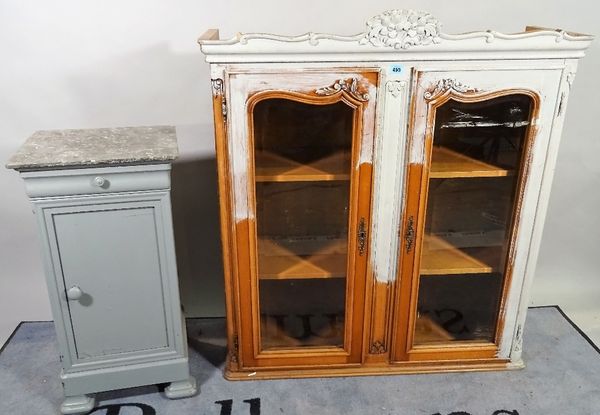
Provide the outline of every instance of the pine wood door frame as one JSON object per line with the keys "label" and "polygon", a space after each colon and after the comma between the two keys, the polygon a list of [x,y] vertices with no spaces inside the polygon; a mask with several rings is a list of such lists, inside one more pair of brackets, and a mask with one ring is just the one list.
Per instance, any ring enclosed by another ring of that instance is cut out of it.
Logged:
{"label": "pine wood door frame", "polygon": [[[228,168],[225,172],[231,187],[228,193],[230,197],[227,216],[231,219],[229,240],[233,248],[230,254],[233,264],[231,268],[232,278],[226,289],[234,318],[228,318],[233,343],[230,343],[230,370],[251,370],[255,368],[299,368],[321,366],[358,365],[362,359],[362,340],[365,297],[368,268],[368,245],[364,255],[358,255],[356,245],[357,229],[359,218],[365,218],[368,230],[370,225],[372,161],[364,156],[372,154],[379,70],[345,68],[337,70],[293,72],[256,74],[252,73],[229,74],[228,84],[232,86],[232,75],[237,78],[239,87],[231,86],[228,95]],[[321,105],[342,102],[354,109],[354,133],[353,137],[348,246],[348,270],[346,292],[346,308],[344,348],[315,348],[279,351],[260,351],[258,293],[256,220],[254,213],[256,204],[254,184],[254,146],[252,132],[252,109],[258,102],[271,98],[283,98],[299,102]],[[243,120],[246,128],[233,131]],[[246,211],[239,210],[240,203]]]}
{"label": "pine wood door frame", "polygon": [[[537,132],[536,122],[539,118],[541,101],[541,92],[522,87],[501,87],[482,90],[476,89],[477,85],[468,86],[450,78],[440,78],[425,86],[423,80],[424,72],[418,72],[414,78],[415,92],[411,105],[411,130],[409,134],[411,148],[417,140],[422,140],[423,149],[421,162],[412,159],[407,168],[407,180],[405,212],[402,222],[399,256],[401,258],[398,270],[396,299],[394,318],[394,343],[391,362],[420,361],[468,361],[498,358],[499,344],[503,330],[506,313],[506,299],[513,275],[513,265],[515,257],[519,220],[532,157],[532,151]],[[457,344],[448,343],[435,346],[413,346],[413,337],[419,290],[421,249],[423,241],[428,192],[428,188],[436,110],[442,105],[450,100],[467,103],[481,102],[513,94],[525,95],[531,98],[530,124],[527,128],[515,194],[506,263],[502,285],[496,328],[493,343],[466,342]],[[415,239],[410,250],[407,246],[406,233],[409,226],[414,229]],[[419,129],[414,126],[417,122],[425,123],[424,127]],[[416,130],[424,131],[424,135],[418,134]]]}

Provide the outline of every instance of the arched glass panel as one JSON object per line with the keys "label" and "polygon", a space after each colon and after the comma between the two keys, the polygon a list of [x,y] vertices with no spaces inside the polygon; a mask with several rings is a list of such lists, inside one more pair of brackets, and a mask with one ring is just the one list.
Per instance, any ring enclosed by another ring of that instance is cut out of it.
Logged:
{"label": "arched glass panel", "polygon": [[348,234],[352,149],[355,109],[341,101],[324,105],[302,102],[281,98],[269,98],[258,102],[253,108],[252,119],[254,146],[254,160],[258,262],[258,280],[261,350],[305,347],[343,347],[348,257]]}
{"label": "arched glass panel", "polygon": [[454,342],[494,342],[502,292],[508,269],[508,257],[517,206],[516,198],[523,167],[534,103],[529,95],[516,93],[476,102],[462,102],[452,99],[435,108],[424,233],[422,241],[417,312],[413,344],[418,346]]}

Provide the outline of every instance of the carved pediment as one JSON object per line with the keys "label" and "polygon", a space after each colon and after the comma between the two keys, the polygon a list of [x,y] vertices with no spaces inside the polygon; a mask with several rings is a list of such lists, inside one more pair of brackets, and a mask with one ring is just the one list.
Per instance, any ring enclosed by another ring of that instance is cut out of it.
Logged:
{"label": "carved pediment", "polygon": [[[343,35],[327,33],[309,32],[294,36],[265,33],[239,33],[229,39],[214,38],[215,30],[209,30],[199,41],[203,50],[207,55],[268,54],[270,59],[285,61],[296,60],[302,54],[313,54],[334,55],[335,59],[350,60],[344,53],[371,53],[375,51],[392,54],[405,52],[410,53],[415,47],[419,52],[473,54],[480,53],[484,48],[492,52],[502,53],[501,58],[509,52],[521,53],[526,51],[530,57],[549,51],[569,51],[569,55],[561,57],[580,57],[593,39],[590,35],[537,27],[528,27],[524,32],[507,34],[492,30],[476,31],[459,34],[442,33],[440,21],[428,12],[405,9],[395,9],[386,11],[367,20],[363,31],[353,35]],[[280,45],[271,52],[267,47],[271,43]],[[321,60],[315,56],[311,56],[311,60]],[[328,56],[322,60],[331,60]]]}
{"label": "carved pediment", "polygon": [[367,30],[362,38],[359,42],[361,44],[370,44],[374,46],[391,47],[398,49],[407,49],[413,46],[429,45],[435,43],[439,43],[441,40],[439,36],[441,32],[439,21],[430,14],[426,12],[400,9],[394,9],[373,17],[366,22]]}

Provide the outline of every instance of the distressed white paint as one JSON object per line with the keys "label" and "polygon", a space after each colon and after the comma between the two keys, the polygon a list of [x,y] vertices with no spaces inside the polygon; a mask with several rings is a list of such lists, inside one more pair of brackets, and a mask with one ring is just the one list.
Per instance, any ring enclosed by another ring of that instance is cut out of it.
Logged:
{"label": "distressed white paint", "polygon": [[[526,262],[523,266],[522,286],[511,287],[511,296],[518,297],[518,303],[514,299],[514,306],[508,310],[507,319],[515,320],[512,333],[507,327],[504,333],[505,342],[501,346],[500,353],[504,356],[510,356],[512,362],[520,363],[522,349],[518,340],[518,328],[523,329],[530,298],[530,292],[532,284],[540,246],[554,172],[565,114],[568,97],[577,67],[577,60],[569,60],[565,65],[560,82],[560,89],[555,99],[559,100],[563,97],[562,112],[559,116],[559,102],[556,102],[553,121],[548,123],[549,142],[546,150],[540,186],[537,190],[537,205],[533,208],[531,214],[534,220],[529,247],[524,248],[527,252]],[[514,343],[509,341],[514,337]]]}
{"label": "distressed white paint", "polygon": [[[365,88],[369,96],[363,115],[363,133],[362,144],[371,143],[373,138],[377,90],[375,86],[367,83],[360,73],[353,71],[307,71],[302,68],[297,68],[279,72],[263,71],[259,68],[245,68],[250,69],[240,73],[233,70],[226,70],[226,94],[228,101],[228,142],[230,162],[230,167],[233,183],[233,206],[234,218],[236,222],[255,218],[255,206],[249,202],[251,188],[253,181],[249,181],[252,150],[250,149],[247,113],[247,99],[256,93],[273,90],[306,93],[313,93],[316,89],[330,86],[341,79],[358,78],[361,88]],[[361,152],[354,169],[359,169],[361,163],[372,163],[372,145],[361,145]]]}
{"label": "distressed white paint", "polygon": [[[349,36],[309,32],[298,36],[285,36],[261,33],[240,33],[226,40],[199,39],[199,44],[208,62],[273,62],[314,61],[341,62],[370,60],[389,61],[479,59],[498,59],[571,58],[582,57],[593,38],[592,36],[567,32],[560,30],[536,30],[513,34],[506,34],[490,30],[458,34],[446,34],[441,32],[439,22],[429,14],[407,10],[391,10],[367,20],[365,32]],[[390,23],[398,24],[391,29]]]}
{"label": "distressed white paint", "polygon": [[377,87],[371,84],[367,84],[368,89],[368,93],[370,97],[369,102],[364,109],[363,118],[363,126],[361,151],[360,153],[357,167],[364,163],[369,164],[373,164],[373,142],[376,129],[376,114],[375,116],[377,97],[378,99]]}
{"label": "distressed white paint", "polygon": [[525,269],[530,251],[529,250],[538,200],[548,148],[553,116],[557,102],[559,81],[562,71],[558,69],[521,70],[512,68],[504,70],[474,71],[429,71],[420,74],[416,92],[416,113],[413,134],[413,140],[410,152],[410,163],[424,163],[424,139],[426,132],[427,101],[423,97],[426,91],[436,86],[441,79],[452,79],[469,86],[476,87],[483,93],[518,88],[530,90],[538,94],[541,98],[538,119],[532,121],[537,128],[532,151],[532,159],[523,199],[515,248],[516,252],[514,260],[512,278],[505,305],[505,326],[500,340],[499,357],[508,358],[513,338],[516,334],[517,316],[521,299],[521,289],[524,283]]}
{"label": "distressed white paint", "polygon": [[250,205],[248,200],[249,196],[248,190],[251,183],[248,169],[250,160],[248,132],[246,114],[246,101],[247,95],[244,91],[247,87],[247,81],[243,78],[225,76],[229,85],[225,93],[227,97],[228,125],[228,136],[229,164],[232,181],[232,188],[233,194],[232,207],[236,223],[248,219],[253,219],[255,216],[254,209]]}
{"label": "distressed white paint", "polygon": [[[365,119],[376,120],[376,125],[364,124],[365,131],[376,131],[374,154],[364,144],[356,169],[362,163],[370,163],[374,156],[374,175],[371,246],[371,262],[377,281],[386,283],[395,279],[405,183],[404,174],[409,163],[424,164],[424,139],[426,131],[427,104],[424,94],[446,78],[483,92],[520,88],[537,92],[541,98],[539,115],[531,124],[537,128],[516,238],[512,278],[504,307],[505,323],[500,340],[498,357],[511,359],[511,367],[521,366],[521,342],[530,289],[539,247],[569,88],[576,69],[577,58],[582,57],[593,38],[589,36],[552,30],[539,30],[509,35],[491,31],[452,35],[441,33],[434,18],[424,18],[424,37],[397,42],[381,31],[377,15],[365,32],[350,36],[309,33],[294,37],[265,34],[241,34],[229,40],[200,40],[201,49],[211,64],[213,77],[223,68],[230,113],[228,120],[231,170],[235,181],[234,210],[235,220],[254,217],[253,207],[248,205],[248,170],[249,150],[245,100],[253,93],[264,90],[306,91],[331,85],[337,80],[357,76],[361,68],[380,69],[379,91],[371,91]],[[411,146],[407,148],[407,127],[409,111],[413,111]],[[392,64],[403,66],[401,75],[389,71]],[[411,70],[418,74],[418,81],[410,77]],[[363,143],[370,143],[370,137],[363,137]],[[563,111],[558,115],[561,98]],[[400,30],[400,36],[409,35]]]}
{"label": "distressed white paint", "polygon": [[[480,93],[485,93],[509,89],[521,88],[544,94],[544,83],[548,72],[561,71],[557,69],[548,69],[524,70],[514,66],[509,66],[502,69],[472,71],[474,70],[463,70],[458,67],[452,71],[429,69],[422,72],[414,93],[417,98],[413,129],[413,140],[409,156],[409,163],[424,164],[424,138],[427,126],[427,101],[423,98],[427,92],[436,87],[439,82],[446,79],[450,79],[470,87],[477,87]],[[543,119],[552,120],[550,113],[548,118]],[[556,99],[552,95],[551,100]],[[421,70],[417,67],[417,71]]]}
{"label": "distressed white paint", "polygon": [[382,130],[375,143],[375,152],[372,227],[371,245],[372,249],[371,260],[374,275],[377,281],[386,283],[395,279],[397,268],[399,222],[402,216],[405,165],[404,161],[405,155],[407,118],[410,74],[410,70],[403,70],[399,76],[387,71],[385,78],[381,81],[383,92],[381,101]]}

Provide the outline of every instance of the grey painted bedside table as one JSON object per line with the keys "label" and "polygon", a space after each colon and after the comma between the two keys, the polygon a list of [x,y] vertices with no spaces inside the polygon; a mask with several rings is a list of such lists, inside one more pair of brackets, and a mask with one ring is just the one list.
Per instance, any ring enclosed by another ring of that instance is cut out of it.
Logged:
{"label": "grey painted bedside table", "polygon": [[181,314],[170,204],[170,164],[178,155],[175,128],[167,126],[82,130],[41,131],[34,133],[8,162],[6,167],[19,171],[36,214],[48,289],[60,352],[61,374],[65,397],[60,409],[63,414],[85,413],[95,406],[93,394],[97,392],[158,383],[170,383],[164,393],[171,399],[192,396],[197,392],[195,379],[189,375],[185,326]]}

